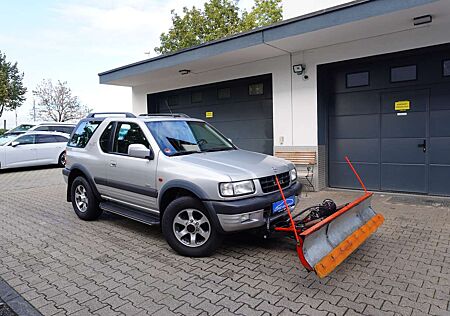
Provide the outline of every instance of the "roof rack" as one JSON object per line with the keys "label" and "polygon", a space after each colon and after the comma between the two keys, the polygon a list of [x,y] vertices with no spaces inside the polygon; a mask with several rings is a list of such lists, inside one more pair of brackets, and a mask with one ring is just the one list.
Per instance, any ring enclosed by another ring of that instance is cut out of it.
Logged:
{"label": "roof rack", "polygon": [[86,118],[94,118],[98,116],[104,116],[102,117],[109,116],[122,115],[126,117],[127,118],[136,118],[136,117],[133,113],[127,112],[92,112],[87,115]]}
{"label": "roof rack", "polygon": [[172,117],[176,118],[178,117],[189,118],[189,116],[185,114],[181,113],[142,113],[144,114],[139,114],[139,117]]}

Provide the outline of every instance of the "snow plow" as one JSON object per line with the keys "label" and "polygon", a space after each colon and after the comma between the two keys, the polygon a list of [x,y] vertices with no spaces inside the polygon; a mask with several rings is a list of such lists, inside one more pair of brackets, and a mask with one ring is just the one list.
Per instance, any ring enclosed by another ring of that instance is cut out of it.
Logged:
{"label": "snow plow", "polygon": [[289,207],[278,179],[275,178],[289,217],[287,221],[275,224],[274,231],[293,233],[296,241],[296,250],[301,263],[308,271],[313,271],[321,278],[327,276],[366,240],[369,236],[373,234],[384,221],[384,217],[380,214],[375,213],[371,206],[371,200],[373,193],[368,192],[364,184],[349,159],[345,157],[346,161],[356,177],[364,191],[363,195],[351,202],[337,207],[331,199],[324,200],[322,204],[310,207],[293,216]]}

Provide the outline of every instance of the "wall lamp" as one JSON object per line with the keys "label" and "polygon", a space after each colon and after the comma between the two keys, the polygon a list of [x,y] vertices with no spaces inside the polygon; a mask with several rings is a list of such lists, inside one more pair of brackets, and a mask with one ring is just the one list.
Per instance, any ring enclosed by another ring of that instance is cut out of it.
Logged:
{"label": "wall lamp", "polygon": [[432,22],[432,16],[430,15],[423,15],[425,16],[414,17],[413,20],[414,26],[417,26],[430,23]]}
{"label": "wall lamp", "polygon": [[305,71],[306,70],[306,66],[303,64],[296,64],[298,65],[293,65],[293,72],[298,75],[302,75]]}

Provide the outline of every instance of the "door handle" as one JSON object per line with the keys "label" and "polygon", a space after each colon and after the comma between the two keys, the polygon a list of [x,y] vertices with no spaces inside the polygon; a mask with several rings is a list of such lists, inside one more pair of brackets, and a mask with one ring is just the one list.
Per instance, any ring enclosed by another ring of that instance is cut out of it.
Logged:
{"label": "door handle", "polygon": [[117,165],[118,164],[114,161],[110,161],[110,167],[116,167]]}
{"label": "door handle", "polygon": [[419,144],[418,143],[418,147],[423,149],[423,152],[426,152],[426,148],[427,150],[426,145],[426,141],[424,138],[423,143]]}

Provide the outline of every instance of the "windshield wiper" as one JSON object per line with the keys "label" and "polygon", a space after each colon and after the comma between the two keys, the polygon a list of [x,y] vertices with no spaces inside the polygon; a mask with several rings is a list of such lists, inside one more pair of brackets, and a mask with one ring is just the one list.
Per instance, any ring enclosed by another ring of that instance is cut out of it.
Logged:
{"label": "windshield wiper", "polygon": [[169,156],[173,157],[171,156],[177,156],[186,155],[194,153],[201,153],[201,151],[180,151],[182,152],[177,152]]}
{"label": "windshield wiper", "polygon": [[227,148],[222,147],[218,148],[220,147],[216,148],[213,148],[202,150],[202,152],[209,152],[224,151],[233,150],[236,148],[226,147]]}

